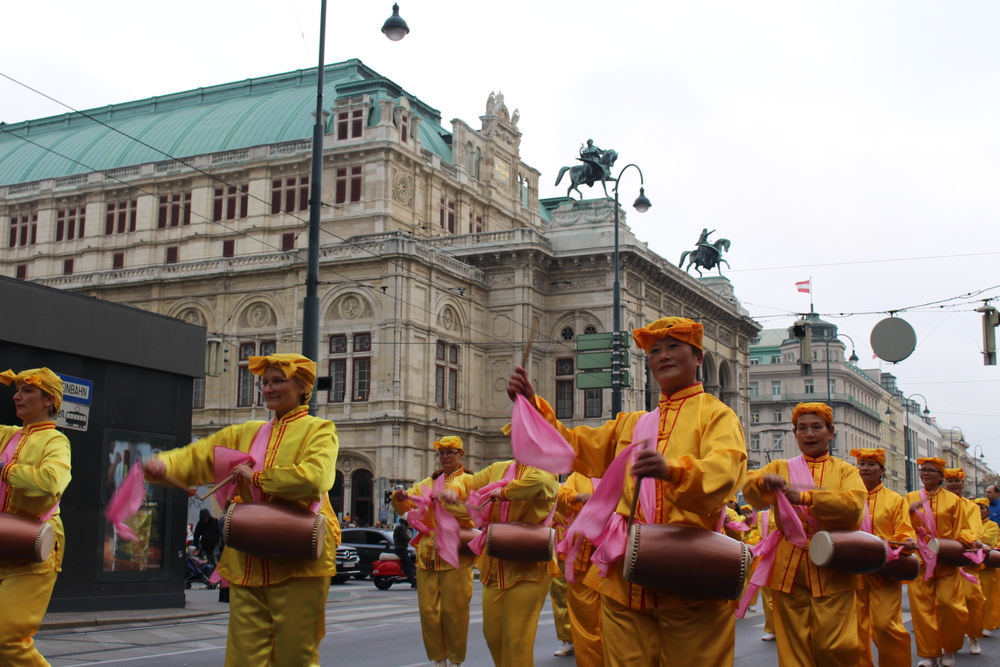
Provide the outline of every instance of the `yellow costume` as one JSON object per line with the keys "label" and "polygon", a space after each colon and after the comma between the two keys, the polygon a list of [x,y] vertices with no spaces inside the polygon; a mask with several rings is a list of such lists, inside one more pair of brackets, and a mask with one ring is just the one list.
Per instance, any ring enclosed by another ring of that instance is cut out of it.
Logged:
{"label": "yellow costume", "polygon": [[[7,487],[0,500],[0,511],[41,519],[56,507],[71,479],[71,453],[68,438],[55,429],[54,421],[41,421],[18,427],[0,426],[0,452],[9,463],[3,467],[0,476]],[[0,664],[11,667],[45,666],[49,664],[36,650],[33,638],[44,618],[65,550],[65,533],[59,512],[56,508],[53,514],[47,521],[54,531],[55,539],[51,555],[42,563],[11,563],[0,561],[0,600],[7,603],[0,606]],[[52,397],[54,410],[58,410],[62,402],[63,388],[62,380],[48,368],[38,368],[15,373],[9,370],[0,374],[0,382],[6,385],[17,383],[33,386]],[[19,432],[20,436],[16,445],[11,442]]]}
{"label": "yellow costume", "polygon": [[[317,500],[321,501],[319,512],[327,518],[327,528],[322,555],[315,561],[272,560],[254,557],[231,548],[224,550],[218,566],[219,573],[231,582],[231,606],[225,665],[229,667],[311,667],[319,665],[319,644],[325,633],[325,605],[331,577],[335,572],[336,548],[340,540],[340,526],[326,492],[333,487],[339,443],[335,425],[330,421],[309,416],[307,405],[302,405],[275,419],[267,446],[263,470],[253,473],[253,485],[262,491],[264,500],[307,508]],[[191,486],[210,484],[214,481],[214,453],[217,446],[249,452],[254,439],[263,422],[253,421],[231,426],[187,446],[160,454],[159,458],[166,464],[168,474]],[[308,360],[298,355],[281,355],[263,358],[251,357],[251,366],[256,374],[263,374],[259,360]],[[237,502],[252,501],[253,497],[246,483],[240,482]],[[290,378],[291,370],[283,370]]]}
{"label": "yellow costume", "polygon": [[[917,579],[907,585],[918,656],[937,658],[942,651],[955,652],[963,647],[968,615],[961,575],[958,568],[937,562],[932,577],[925,581],[923,565]],[[968,546],[978,538],[968,519],[968,513],[960,498],[940,487],[927,494],[931,510],[937,525],[938,537],[957,540]],[[906,504],[922,503],[920,491],[912,491],[906,495]],[[919,513],[911,513],[911,522],[917,531],[925,527]],[[918,465],[923,465],[929,459],[918,459]],[[942,461],[939,469],[944,468]]]}
{"label": "yellow costume", "polygon": [[[529,667],[533,665],[534,642],[540,613],[549,590],[552,576],[558,571],[554,561],[540,562],[522,562],[504,561],[489,557],[484,550],[476,562],[483,587],[483,632],[496,667]],[[501,490],[498,500],[509,502],[507,520],[541,525],[553,509],[558,491],[558,479],[554,474],[516,463],[515,477]],[[493,464],[467,478],[449,484],[448,488],[457,492],[464,501],[470,492],[503,479],[512,461],[506,461]],[[490,511],[490,522],[501,521],[501,502],[493,502]]]}
{"label": "yellow costume", "polygon": [[[983,629],[991,631],[1000,627],[1000,587],[1000,572],[995,568],[985,567],[977,573],[986,602],[986,610],[983,623]],[[983,528],[979,540],[992,549],[1000,542],[1000,526],[988,518],[982,520]],[[989,501],[985,498],[976,498],[976,503],[989,509]]]}
{"label": "yellow costume", "polygon": [[[601,626],[601,599],[599,593],[583,582],[591,566],[590,557],[593,547],[585,538],[576,559],[571,565],[574,569],[576,582],[568,584],[568,607],[572,640],[578,667],[602,667],[604,663],[604,653]],[[583,506],[575,498],[580,494],[593,494],[594,486],[591,478],[573,472],[559,490],[557,516],[563,515],[567,525],[571,524],[576,515]],[[571,567],[564,562],[560,561],[561,567]]]}
{"label": "yellow costume", "polygon": [[[973,582],[962,576],[962,584],[969,616],[965,634],[972,640],[982,639],[985,625],[986,600],[979,576],[985,565],[970,565],[963,569],[977,580]],[[966,508],[968,520],[972,530],[978,540],[983,535],[984,526],[979,509],[979,505],[968,499],[961,498],[963,504]]]}
{"label": "yellow costume", "polygon": [[[471,598],[473,590],[473,572],[474,556],[460,555],[458,570],[439,557],[433,533],[423,535],[417,545],[417,592],[423,641],[428,659],[433,662],[449,660],[456,665],[464,662],[466,657]],[[457,520],[461,527],[472,528],[473,523],[463,503],[444,506]],[[461,467],[445,478],[446,485],[467,486],[472,476]],[[423,487],[425,496],[433,490],[435,477],[428,477],[405,492],[409,496],[419,495]],[[411,500],[398,501],[393,496],[392,503],[397,514],[403,514],[417,507]],[[433,512],[428,511],[423,521],[430,528],[437,528]],[[457,448],[461,449],[460,439]]]}
{"label": "yellow costume", "polygon": [[[858,644],[855,591],[861,588],[860,576],[815,566],[805,550],[784,539],[779,543],[770,582],[775,616],[775,630],[779,663],[782,667],[824,665],[848,665],[857,660]],[[803,504],[818,523],[816,530],[795,512],[808,537],[818,530],[857,529],[862,519],[866,489],[855,467],[828,454],[814,458],[803,455],[817,489],[801,492]],[[742,491],[749,502],[760,509],[775,504],[775,491],[764,491],[763,475],[776,474],[789,481],[788,460],[775,460],[758,470],[749,472]],[[774,513],[779,529],[782,525],[781,518]]]}
{"label": "yellow costume", "polygon": [[[55,429],[55,422],[39,422],[23,428],[0,426],[0,452],[20,430],[21,436],[10,464],[3,468],[3,480],[8,484],[6,496],[0,499],[0,511],[41,518],[59,501],[71,478],[70,464],[71,460],[70,444],[66,436]],[[10,602],[0,606],[0,664],[11,667],[48,665],[34,647],[33,636],[38,630],[44,617],[64,554],[65,539],[62,521],[58,512],[47,521],[53,528],[56,540],[51,555],[44,563],[18,564],[0,562],[0,599]]]}
{"label": "yellow costume", "polygon": [[[669,481],[655,480],[656,515],[644,519],[649,523],[675,523],[715,530],[725,502],[739,487],[746,469],[746,452],[742,429],[734,412],[696,383],[669,396],[660,394],[657,450],[666,456],[670,471]],[[731,604],[725,601],[693,601],[659,593],[625,582],[620,565],[610,568],[607,577],[600,577],[596,568],[589,569],[584,582],[602,595],[602,622],[607,665],[671,665],[681,660],[688,664],[731,664],[734,655],[735,621]],[[570,430],[557,421],[550,405],[536,395],[536,408],[557,427],[577,453],[573,469],[585,476],[602,477],[619,452],[631,444],[633,431],[643,412],[622,413],[599,428],[580,426]],[[628,518],[635,487],[629,464],[616,513]]]}
{"label": "yellow costume", "polygon": [[[568,583],[565,576],[564,561],[558,560],[559,573],[553,576],[549,593],[553,615],[553,619],[557,638],[560,642],[572,644],[573,640],[571,629],[571,622],[568,607]],[[556,544],[562,541],[566,528],[569,524],[560,501],[557,500],[557,507],[552,524],[556,534],[555,539]],[[561,498],[563,488],[560,484],[559,498]]]}
{"label": "yellow costume", "polygon": [[[873,667],[871,641],[875,643],[878,653],[880,667],[893,667],[897,665],[909,665],[911,661],[911,637],[902,622],[902,582],[869,574],[862,577],[863,587],[858,593],[858,618],[861,655],[858,664],[862,667]],[[915,534],[909,519],[909,510],[903,497],[880,484],[867,494],[867,503],[872,523],[872,533],[888,541],[902,542],[908,538],[915,538]]]}

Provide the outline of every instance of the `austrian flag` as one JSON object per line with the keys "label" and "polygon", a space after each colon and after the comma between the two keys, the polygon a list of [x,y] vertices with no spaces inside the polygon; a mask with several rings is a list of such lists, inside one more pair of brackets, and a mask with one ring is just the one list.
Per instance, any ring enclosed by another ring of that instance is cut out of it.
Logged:
{"label": "austrian flag", "polygon": [[805,293],[811,293],[811,279],[806,281],[798,282],[795,283],[796,289],[797,287],[798,292]]}

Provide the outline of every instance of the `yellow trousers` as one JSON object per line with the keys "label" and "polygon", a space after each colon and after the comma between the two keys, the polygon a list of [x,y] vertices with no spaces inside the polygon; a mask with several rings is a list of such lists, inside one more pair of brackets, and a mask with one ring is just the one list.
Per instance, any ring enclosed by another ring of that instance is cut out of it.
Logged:
{"label": "yellow trousers", "polygon": [[963,579],[956,568],[949,568],[950,572],[927,581],[923,580],[924,573],[922,567],[916,580],[909,582],[907,586],[917,651],[920,657],[938,657],[942,651],[957,652],[962,648],[968,620],[968,615],[962,583]]}
{"label": "yellow trousers", "polygon": [[582,583],[582,575],[577,583],[568,585],[568,608],[577,667],[604,667],[604,653],[601,623],[602,610],[600,593]]}
{"label": "yellow trousers", "polygon": [[700,667],[732,667],[734,658],[735,638],[735,617],[731,601],[694,601],[678,607],[644,610],[633,610],[603,595],[601,629],[604,635],[605,664],[611,667],[670,667],[676,665],[688,665]]}
{"label": "yellow trousers", "polygon": [[812,598],[806,577],[806,564],[803,560],[797,570],[792,591],[788,593],[772,590],[778,663],[780,667],[841,667],[854,664],[857,660],[859,652],[856,591],[848,591]]}
{"label": "yellow trousers", "polygon": [[316,577],[296,577],[271,585],[251,587],[230,584],[230,612],[225,667],[319,667],[319,645],[325,634],[325,612],[330,583],[330,576]]}
{"label": "yellow trousers", "polygon": [[765,621],[764,624],[764,633],[775,633],[775,629],[773,615],[773,599],[771,589],[767,587],[761,587],[759,591],[761,595]]}
{"label": "yellow trousers", "polygon": [[448,660],[454,663],[465,662],[470,618],[470,603],[473,591],[473,570],[471,565],[457,569],[443,570],[417,569],[417,592],[423,641],[428,660],[433,662]]}
{"label": "yellow trousers", "polygon": [[872,640],[877,648],[880,667],[892,667],[911,664],[911,637],[902,622],[902,583],[889,579],[883,579],[880,586],[875,586],[868,575],[863,577],[864,589],[857,591],[857,611],[860,652],[859,667],[874,667],[871,648]]}
{"label": "yellow trousers", "polygon": [[565,561],[559,560],[559,568],[563,575],[559,577],[553,577],[550,587],[550,595],[557,639],[562,642],[573,642],[569,611],[567,605],[567,590],[568,584],[565,578]]}
{"label": "yellow trousers", "polygon": [[0,580],[0,665],[7,667],[49,667],[49,663],[40,655],[35,647],[33,637],[40,627],[46,611],[58,573],[54,570],[48,573],[18,575]]}
{"label": "yellow trousers", "polygon": [[984,629],[993,630],[1000,628],[1000,571],[993,568],[986,568],[980,572],[980,579],[984,596],[986,599],[986,610],[984,620]]}
{"label": "yellow trousers", "polygon": [[[983,637],[982,631],[985,625],[986,600],[980,583],[973,583],[962,577],[962,582],[969,616],[965,634],[971,639],[977,640]],[[979,572],[972,572],[971,574],[979,581]]]}
{"label": "yellow trousers", "polygon": [[483,632],[496,667],[533,667],[534,642],[540,614],[553,577],[547,575],[538,581],[523,580],[506,589],[500,589],[495,580],[484,586],[482,595],[483,613]]}

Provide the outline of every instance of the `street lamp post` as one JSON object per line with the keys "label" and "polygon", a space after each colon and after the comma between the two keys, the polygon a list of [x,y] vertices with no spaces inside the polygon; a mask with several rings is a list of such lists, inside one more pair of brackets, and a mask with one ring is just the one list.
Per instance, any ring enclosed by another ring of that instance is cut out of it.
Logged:
{"label": "street lamp post", "polygon": [[[976,444],[973,449],[973,464],[975,468],[975,487],[974,498],[979,498],[978,481],[979,465],[984,458],[984,454],[981,445]],[[978,459],[977,461],[976,452],[977,448],[979,451]]]}
{"label": "street lamp post", "polygon": [[950,457],[950,467],[955,467],[954,461],[956,452],[955,446],[954,431],[958,430],[960,434],[959,442],[964,441],[964,433],[960,427],[955,426],[949,429]]}
{"label": "street lamp post", "polygon": [[904,442],[906,462],[906,481],[907,491],[911,491],[916,490],[916,475],[913,474],[915,470],[916,452],[911,438],[911,434],[909,426],[910,400],[914,397],[918,396],[923,399],[924,403],[923,414],[929,415],[930,411],[927,405],[927,399],[921,394],[915,393],[908,396],[904,397],[906,414],[905,423],[905,435]]}
{"label": "street lamp post", "polygon": [[[825,343],[826,365],[827,403],[833,411],[831,379],[830,348],[830,344],[833,340],[837,340],[842,336],[851,341],[852,347],[852,353],[848,360],[856,365],[859,360],[855,352],[856,345],[851,337],[845,334],[836,334],[831,337],[822,337],[819,339]],[[830,446],[831,452],[836,449],[836,435],[831,442]]]}
{"label": "street lamp post", "polygon": [[[325,121],[323,105],[324,85],[326,20],[327,0],[322,0],[318,52],[317,84],[315,122],[313,132],[311,175],[309,205],[309,225],[307,254],[306,293],[303,303],[302,354],[319,364],[319,256],[322,198],[323,152],[323,141],[325,130]],[[398,4],[393,5],[393,14],[383,25],[382,30],[391,41],[399,41],[410,31],[398,12]],[[313,392],[309,407],[309,414],[316,415],[318,392]]]}
{"label": "street lamp post", "polygon": [[623,174],[629,167],[634,167],[640,174],[640,193],[633,205],[638,212],[643,213],[650,209],[651,203],[644,193],[644,179],[640,168],[634,164],[628,164],[620,171],[614,187],[614,248],[613,323],[612,346],[612,418],[616,417],[622,410],[622,351],[621,328],[621,298],[619,252],[619,190],[620,180]]}

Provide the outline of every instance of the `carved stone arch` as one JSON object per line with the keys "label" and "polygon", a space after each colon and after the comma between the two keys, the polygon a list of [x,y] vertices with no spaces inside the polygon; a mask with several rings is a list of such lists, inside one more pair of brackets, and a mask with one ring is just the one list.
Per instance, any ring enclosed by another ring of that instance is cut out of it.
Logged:
{"label": "carved stone arch", "polygon": [[376,310],[371,301],[369,296],[356,289],[346,289],[329,297],[325,308],[327,322],[362,320],[370,320],[374,318]]}
{"label": "carved stone arch", "polygon": [[[276,330],[282,328],[285,318],[284,305],[269,294],[262,292],[255,292],[242,297],[232,311],[236,314],[234,318],[240,328],[255,328]],[[264,319],[270,320],[274,323],[257,327],[256,323],[260,315],[255,312],[252,324],[250,309],[259,304],[266,307],[270,312],[270,317],[264,312]]]}
{"label": "carved stone arch", "polygon": [[738,374],[734,372],[731,364],[726,358],[719,361],[718,376],[718,380],[719,388],[718,393],[719,397],[726,405],[735,410],[737,405],[739,392],[738,387]]}
{"label": "carved stone arch", "polygon": [[203,300],[187,298],[178,301],[169,308],[167,314],[172,317],[182,320],[190,324],[210,328],[210,324],[207,314],[213,311]]}
{"label": "carved stone arch", "polygon": [[368,457],[361,453],[349,450],[341,450],[339,453],[336,469],[343,472],[346,478],[350,479],[351,474],[356,470],[361,469],[366,469],[374,473],[375,469],[374,462]]}
{"label": "carved stone arch", "polygon": [[704,386],[705,391],[718,397],[718,390],[719,390],[717,365],[713,354],[706,352],[704,356],[704,360],[700,370],[699,377]]}

